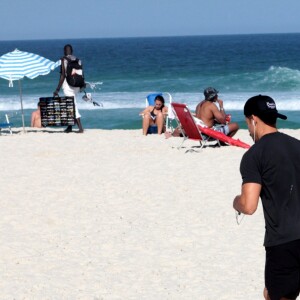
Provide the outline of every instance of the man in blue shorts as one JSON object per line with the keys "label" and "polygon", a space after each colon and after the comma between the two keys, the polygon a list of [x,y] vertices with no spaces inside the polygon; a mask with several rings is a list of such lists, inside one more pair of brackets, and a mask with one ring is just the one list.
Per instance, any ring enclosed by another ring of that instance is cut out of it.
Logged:
{"label": "man in blue shorts", "polygon": [[288,119],[283,115],[278,113],[274,100],[268,96],[258,95],[249,99],[244,106],[244,113],[249,132],[255,143],[243,156],[240,167],[242,178],[242,186],[241,195],[236,196],[233,202],[234,209],[240,213],[251,215],[256,211],[259,199],[261,197],[263,208],[266,228],[264,244],[266,252],[265,277],[265,284],[264,295],[265,299],[277,300],[284,299],[296,299],[299,294],[300,286],[300,141],[277,131],[276,124],[277,118]]}

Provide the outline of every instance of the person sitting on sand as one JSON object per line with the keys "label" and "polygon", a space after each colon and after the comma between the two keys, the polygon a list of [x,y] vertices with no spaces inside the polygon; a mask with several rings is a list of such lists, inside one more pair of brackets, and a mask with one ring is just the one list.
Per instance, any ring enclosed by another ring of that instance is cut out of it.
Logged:
{"label": "person sitting on sand", "polygon": [[239,125],[236,123],[228,123],[228,115],[226,115],[223,105],[223,101],[218,98],[218,91],[211,87],[209,87],[204,90],[205,99],[198,104],[196,108],[196,112],[195,117],[203,122],[206,126],[224,134],[231,137],[235,135],[239,128]]}
{"label": "person sitting on sand", "polygon": [[164,130],[165,117],[166,117],[168,110],[168,109],[165,105],[164,106],[165,102],[164,98],[160,95],[157,95],[155,99],[155,106],[148,106],[142,113],[141,111],[141,115],[143,115],[143,135],[147,135],[148,131],[150,125],[157,125],[157,130],[158,134],[162,134]]}
{"label": "person sitting on sand", "polygon": [[41,120],[40,103],[38,102],[37,106],[37,110],[33,112],[32,111],[31,118],[31,127],[41,128],[42,127]]}

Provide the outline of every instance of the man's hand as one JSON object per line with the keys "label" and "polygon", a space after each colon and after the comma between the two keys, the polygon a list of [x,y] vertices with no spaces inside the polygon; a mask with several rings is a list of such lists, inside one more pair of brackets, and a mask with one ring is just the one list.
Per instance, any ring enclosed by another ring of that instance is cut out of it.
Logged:
{"label": "man's hand", "polygon": [[220,107],[220,109],[223,108],[223,100],[219,99],[217,99],[217,101]]}
{"label": "man's hand", "polygon": [[233,208],[237,211],[248,215],[252,215],[256,210],[257,208],[261,190],[261,185],[257,183],[246,183],[242,185],[242,191],[241,195],[237,195],[234,199],[233,204]]}
{"label": "man's hand", "polygon": [[56,89],[53,93],[53,97],[58,97],[59,95],[57,90]]}

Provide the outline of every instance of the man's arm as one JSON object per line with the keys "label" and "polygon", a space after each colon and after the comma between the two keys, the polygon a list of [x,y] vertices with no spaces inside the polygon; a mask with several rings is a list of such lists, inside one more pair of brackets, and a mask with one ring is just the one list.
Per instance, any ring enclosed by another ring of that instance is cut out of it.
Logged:
{"label": "man's arm", "polygon": [[212,107],[212,111],[214,118],[218,123],[222,124],[226,124],[226,114],[223,105],[223,101],[220,99],[217,100],[218,104],[219,102],[220,111],[215,104]]}
{"label": "man's arm", "polygon": [[53,93],[54,96],[57,96],[63,83],[65,79],[65,71],[64,62],[62,58],[61,60],[61,72],[59,82],[57,88]]}
{"label": "man's arm", "polygon": [[261,190],[261,185],[257,183],[246,183],[241,186],[243,187],[242,188],[241,195],[236,196],[233,202],[233,208],[239,212],[244,214],[251,215],[255,212],[257,208]]}

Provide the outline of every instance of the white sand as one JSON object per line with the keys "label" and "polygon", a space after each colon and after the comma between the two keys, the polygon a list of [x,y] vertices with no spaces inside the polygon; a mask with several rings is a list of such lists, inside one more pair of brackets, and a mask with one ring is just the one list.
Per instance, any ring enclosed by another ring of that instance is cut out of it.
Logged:
{"label": "white sand", "polygon": [[[1,153],[0,160],[1,171],[0,250],[1,275],[0,284],[0,299],[228,299],[261,299],[264,285],[264,249],[263,245],[264,223],[261,205],[253,217],[246,216],[239,227],[236,222],[232,204],[234,196],[240,192],[241,179],[239,172],[240,159],[246,150],[236,147],[206,148],[199,153],[189,153],[171,147],[180,143],[180,138],[165,139],[159,135],[141,136],[141,130],[124,131],[87,130],[84,134],[65,134],[58,130],[0,136]],[[241,129],[236,136],[251,144],[247,131]],[[293,136],[300,137],[300,130],[281,130]],[[185,145],[197,145],[188,140]]]}

